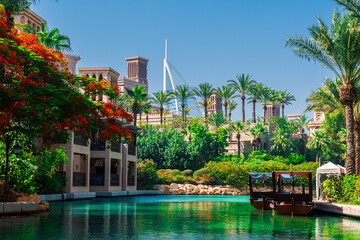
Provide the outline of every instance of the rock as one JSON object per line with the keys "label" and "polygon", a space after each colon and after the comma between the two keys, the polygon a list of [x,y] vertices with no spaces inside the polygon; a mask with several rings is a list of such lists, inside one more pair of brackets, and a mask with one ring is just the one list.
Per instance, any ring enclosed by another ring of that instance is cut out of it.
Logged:
{"label": "rock", "polygon": [[196,186],[191,184],[187,184],[186,183],[185,188],[189,190],[193,190],[195,187]]}
{"label": "rock", "polygon": [[49,203],[45,201],[41,202],[40,202],[38,206],[38,211],[49,211]]}
{"label": "rock", "polygon": [[164,195],[169,195],[170,193],[170,187],[166,185],[163,187]]}
{"label": "rock", "polygon": [[173,195],[178,195],[179,193],[179,191],[177,190],[172,190],[169,192]]}
{"label": "rock", "polygon": [[170,186],[170,188],[175,189],[175,188],[179,188],[179,184],[172,183]]}
{"label": "rock", "polygon": [[208,195],[208,192],[206,190],[202,189],[201,189],[199,193],[201,195]]}
{"label": "rock", "polygon": [[184,194],[186,193],[186,190],[185,190],[181,188],[178,190],[178,194],[181,194],[179,195]]}
{"label": "rock", "polygon": [[24,195],[20,196],[17,198],[17,202],[35,202],[40,203],[41,201],[40,197],[36,194],[33,194],[29,195]]}

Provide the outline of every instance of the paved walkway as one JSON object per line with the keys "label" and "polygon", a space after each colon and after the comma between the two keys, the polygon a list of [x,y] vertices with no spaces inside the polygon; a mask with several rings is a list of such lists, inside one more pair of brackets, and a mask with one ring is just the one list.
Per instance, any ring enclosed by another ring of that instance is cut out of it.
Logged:
{"label": "paved walkway", "polygon": [[340,203],[331,203],[323,201],[314,201],[315,209],[321,211],[337,214],[353,217],[360,218],[360,205],[338,204]]}

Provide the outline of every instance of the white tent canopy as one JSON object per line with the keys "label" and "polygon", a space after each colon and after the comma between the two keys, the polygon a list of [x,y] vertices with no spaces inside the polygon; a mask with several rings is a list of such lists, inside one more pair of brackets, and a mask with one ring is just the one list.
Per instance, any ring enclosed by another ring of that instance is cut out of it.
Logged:
{"label": "white tent canopy", "polygon": [[322,174],[339,176],[346,173],[346,169],[343,167],[339,165],[335,164],[331,162],[328,162],[328,163],[318,168],[316,172],[316,194],[318,199],[320,199],[321,183],[321,179],[320,179]]}

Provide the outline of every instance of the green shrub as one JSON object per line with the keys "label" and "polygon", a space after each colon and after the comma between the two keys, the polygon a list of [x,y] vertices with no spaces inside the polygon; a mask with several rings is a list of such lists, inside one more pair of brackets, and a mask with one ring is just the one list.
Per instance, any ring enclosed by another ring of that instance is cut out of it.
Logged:
{"label": "green shrub", "polygon": [[175,175],[171,169],[161,169],[157,171],[157,174],[160,175],[174,176]]}
{"label": "green shrub", "polygon": [[193,177],[198,177],[202,175],[206,175],[210,170],[206,168],[203,168],[198,170],[193,173]]}
{"label": "green shrub", "polygon": [[323,190],[325,199],[333,202],[360,205],[360,175],[344,175],[337,178],[332,179],[328,179],[323,182]]}
{"label": "green shrub", "polygon": [[140,190],[151,190],[155,189],[153,186],[159,182],[159,178],[157,173],[156,171],[157,167],[155,163],[151,160],[141,160],[141,158],[138,162],[137,167],[137,188]]}
{"label": "green shrub", "polygon": [[176,175],[181,175],[181,171],[177,169],[172,169],[174,170],[170,170]]}
{"label": "green shrub", "polygon": [[192,176],[193,172],[192,170],[188,169],[185,170],[180,173],[184,176]]}

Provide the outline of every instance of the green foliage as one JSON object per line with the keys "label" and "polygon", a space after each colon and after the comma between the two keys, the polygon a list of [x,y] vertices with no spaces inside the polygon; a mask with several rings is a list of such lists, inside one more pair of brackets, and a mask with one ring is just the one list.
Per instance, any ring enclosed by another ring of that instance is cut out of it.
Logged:
{"label": "green foliage", "polygon": [[141,136],[138,140],[138,157],[144,159],[153,159],[156,164],[161,168],[180,169],[178,170],[190,169],[195,170],[200,168],[207,162],[218,156],[222,155],[225,151],[225,147],[227,146],[228,130],[220,128],[214,133],[209,132],[207,127],[199,123],[194,123],[188,127],[186,134],[189,140],[190,141],[186,141],[184,135],[173,128],[169,129],[164,129],[160,131],[143,131]]}
{"label": "green foliage", "polygon": [[38,193],[45,194],[60,193],[65,183],[65,179],[62,179],[58,172],[60,165],[66,163],[68,160],[64,147],[60,147],[55,150],[55,152],[43,151],[38,155],[35,163],[38,167],[35,176],[35,180],[37,184],[38,188]]}
{"label": "green foliage", "polygon": [[219,156],[213,159],[215,160],[212,161],[219,162],[226,162],[239,163],[243,163],[245,160],[245,158],[241,156],[235,155],[226,155],[224,156]]}
{"label": "green foliage", "polygon": [[210,171],[206,168],[202,168],[198,170],[193,173],[193,177],[196,177],[194,178],[199,177],[200,177],[200,176],[205,174],[209,172]]}
{"label": "green foliage", "polygon": [[184,176],[192,176],[193,172],[192,170],[188,169],[185,170],[180,173]]}
{"label": "green foliage", "polygon": [[326,199],[332,202],[343,203],[351,204],[360,205],[360,175],[348,175],[344,176],[341,176],[337,178],[332,179],[328,179],[323,182],[323,190],[325,198]]}
{"label": "green foliage", "polygon": [[[26,193],[57,193],[61,192],[65,180],[61,178],[58,171],[60,165],[68,161],[64,148],[59,148],[52,152],[45,150],[35,154],[31,149],[26,147],[21,152],[18,156],[11,154],[9,164],[10,168],[9,175],[9,184],[14,191]],[[5,152],[4,145],[0,143],[0,175],[5,175]]]}
{"label": "green foliage", "polygon": [[154,185],[159,182],[159,178],[157,172],[157,167],[155,163],[151,160],[146,160],[148,159],[143,160],[141,158],[138,162],[137,167],[137,188],[140,190],[152,190],[154,189]]}
{"label": "green foliage", "polygon": [[176,175],[180,175],[181,173],[181,171],[177,169],[172,169],[171,171]]}

